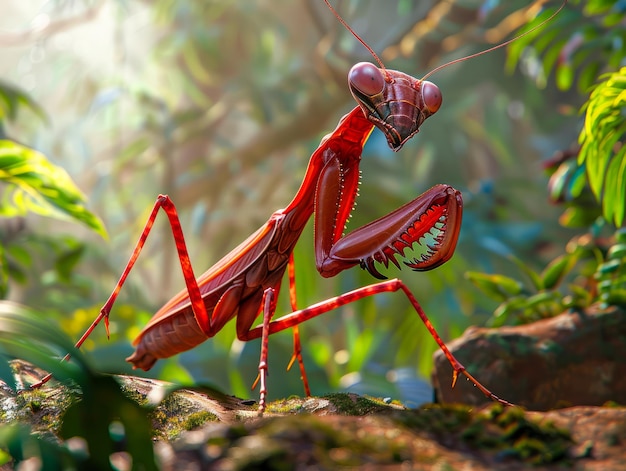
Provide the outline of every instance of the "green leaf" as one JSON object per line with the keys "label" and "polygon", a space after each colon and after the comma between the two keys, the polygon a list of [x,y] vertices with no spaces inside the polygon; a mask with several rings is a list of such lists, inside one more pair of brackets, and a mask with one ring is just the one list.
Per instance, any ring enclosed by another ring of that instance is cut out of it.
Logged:
{"label": "green leaf", "polygon": [[493,317],[490,322],[490,327],[500,327],[506,323],[511,315],[526,308],[527,306],[527,298],[524,296],[518,296],[512,298],[498,306],[494,312]]}
{"label": "green leaf", "polygon": [[29,109],[33,112],[44,122],[48,121],[45,111],[25,92],[18,88],[3,81],[0,81],[0,122],[4,120],[15,120],[20,107],[25,107]]}
{"label": "green leaf", "polygon": [[78,464],[66,447],[43,435],[45,434],[35,433],[29,425],[16,423],[0,427],[0,448],[4,453],[5,449],[13,460],[10,469],[24,469],[28,468],[28,463],[34,462],[38,463],[37,469],[44,471],[51,471],[65,469],[78,469]]}
{"label": "green leaf", "polygon": [[614,289],[609,292],[602,295],[601,299],[608,304],[615,305],[626,306],[626,289]]}
{"label": "green leaf", "polygon": [[626,146],[622,146],[610,161],[606,170],[606,175],[602,201],[603,207],[603,213],[606,219],[614,223],[617,227],[621,227],[624,221],[624,216],[626,212]]}
{"label": "green leaf", "polygon": [[599,280],[603,278],[608,275],[609,276],[615,273],[618,273],[621,267],[622,263],[622,259],[614,259],[603,263],[598,266],[594,277]]}
{"label": "green leaf", "polygon": [[540,310],[545,308],[549,308],[555,303],[559,303],[561,299],[560,293],[553,291],[542,291],[544,292],[537,293],[527,298],[527,308],[535,310]]}
{"label": "green leaf", "polygon": [[76,266],[82,257],[85,251],[85,245],[78,245],[60,255],[55,262],[55,269],[59,277],[59,279],[65,282],[69,282],[75,266]]}
{"label": "green leaf", "polygon": [[[82,385],[83,391],[82,400],[74,402],[65,412],[60,432],[61,438],[84,437],[90,451],[88,467],[92,469],[110,469],[110,455],[116,451],[117,439],[124,441],[124,446],[132,458],[133,469],[157,470],[151,436],[151,423],[148,415],[149,409],[144,408],[124,395],[119,385],[112,376],[98,376],[91,377],[88,383]],[[121,425],[123,430],[121,438],[110,433],[110,427],[114,424]]]}
{"label": "green leaf", "polygon": [[[9,362],[5,361],[0,361],[0,379],[10,388],[15,391],[17,390],[17,385],[15,376],[12,368]],[[1,345],[0,347],[0,355],[8,358],[8,351],[7,353]]]}
{"label": "green leaf", "polygon": [[488,295],[497,300],[506,300],[511,296],[517,295],[522,292],[523,286],[520,282],[512,278],[499,274],[488,274],[476,272],[468,272],[464,275],[480,289]]}
{"label": "green leaf", "polygon": [[548,185],[549,197],[552,202],[569,202],[580,196],[586,184],[585,166],[579,166],[575,160],[569,160],[561,163],[550,177]]}
{"label": "green leaf", "polygon": [[[70,380],[81,381],[90,371],[80,351],[76,350],[73,344],[66,335],[44,318],[24,306],[6,301],[0,301],[0,354],[6,359],[19,358],[37,365],[53,374],[56,379],[63,381]],[[63,362],[59,359],[68,352],[72,353],[72,362]]]}
{"label": "green leaf", "polygon": [[626,148],[623,144],[626,134],[626,122],[623,118],[623,111],[626,107],[626,67],[617,72],[602,76],[603,81],[598,84],[592,92],[588,101],[584,107],[585,113],[585,123],[579,138],[581,148],[578,162],[586,166],[588,180],[593,193],[602,204],[603,218],[619,227],[624,223],[626,212]]}
{"label": "green leaf", "polygon": [[588,64],[579,72],[578,89],[579,93],[584,94],[588,93],[588,89],[592,86],[598,75],[599,65],[596,61]]}
{"label": "green leaf", "polygon": [[[113,377],[94,373],[87,365],[80,351],[75,349],[69,339],[46,319],[26,308],[10,302],[0,302],[0,353],[10,357],[18,357],[31,362],[51,372],[57,380],[71,380],[77,383],[82,392],[81,400],[73,402],[64,415],[60,433],[62,437],[68,439],[75,436],[83,437],[87,443],[89,451],[89,457],[84,469],[110,469],[110,456],[115,450],[115,439],[110,432],[110,424],[120,423],[124,430],[124,447],[132,457],[133,469],[157,470],[151,439],[151,424],[148,414],[150,410],[141,406],[134,401],[125,396],[120,386]],[[72,352],[72,362],[63,362],[53,356],[54,351]],[[10,454],[19,461],[20,450],[9,449]],[[8,438],[0,434],[0,445]],[[2,375],[7,375],[6,368],[0,371]]]}
{"label": "green leaf", "polygon": [[593,299],[592,294],[587,288],[577,285],[573,284],[569,286],[570,291],[572,292],[573,306],[580,307],[585,307],[591,304]]}
{"label": "green leaf", "polygon": [[557,86],[560,90],[565,91],[569,90],[573,84],[574,76],[574,71],[572,65],[568,62],[558,65],[556,72],[556,80]]}
{"label": "green leaf", "polygon": [[559,222],[562,226],[572,228],[588,228],[600,215],[600,210],[595,208],[580,207],[576,206],[567,207],[559,218]]}
{"label": "green leaf", "polygon": [[573,267],[576,261],[576,257],[569,254],[565,254],[556,258],[551,262],[548,265],[540,275],[545,289],[553,289],[561,282],[563,278]]}
{"label": "green leaf", "polygon": [[23,215],[30,212],[59,219],[76,221],[83,223],[102,236],[107,237],[102,221],[84,207],[85,198],[66,172],[61,168],[50,163],[43,154],[9,140],[0,140],[0,180],[10,185],[6,189],[0,208],[0,215],[8,216]]}
{"label": "green leaf", "polygon": [[622,242],[621,243],[617,243],[611,246],[607,253],[607,259],[612,260],[621,260],[622,258],[626,258],[626,243]]}

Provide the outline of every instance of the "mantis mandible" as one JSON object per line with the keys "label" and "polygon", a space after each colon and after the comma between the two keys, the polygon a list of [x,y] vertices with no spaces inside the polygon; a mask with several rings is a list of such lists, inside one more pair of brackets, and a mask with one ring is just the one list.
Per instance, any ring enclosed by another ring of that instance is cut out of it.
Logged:
{"label": "mantis mandible", "polygon": [[[414,270],[421,271],[436,268],[450,259],[454,252],[460,231],[463,206],[461,193],[448,185],[437,185],[394,211],[342,236],[356,199],[360,175],[359,166],[363,147],[375,127],[383,132],[391,148],[397,152],[442,105],[442,96],[438,87],[425,79],[433,73],[456,62],[477,56],[507,45],[516,38],[476,54],[444,64],[420,79],[386,68],[375,53],[343,20],[328,1],[324,0],[343,25],[370,51],[380,67],[369,63],[358,63],[348,72],[348,86],[358,105],[341,119],[336,129],[324,137],[311,157],[300,188],[288,206],[273,213],[265,224],[198,278],[194,274],[176,209],[169,196],[159,195],[131,256],[115,288],[95,320],[75,345],[79,347],[103,319],[108,333],[109,314],[126,279],[135,264],[160,210],[166,213],[172,230],[186,286],[154,315],[133,343],[137,349],[127,360],[135,367],[148,371],[156,361],[193,348],[216,334],[232,319],[236,319],[236,335],[242,342],[262,337],[258,380],[260,384],[259,413],[266,408],[268,342],[271,334],[290,328],[294,328],[294,352],[289,366],[298,361],[306,394],[311,395],[302,358],[298,324],[361,298],[385,292],[399,291],[403,293],[453,367],[452,386],[462,374],[490,399],[509,405],[476,380],[450,352],[408,287],[399,279],[386,280],[377,269],[376,264],[400,266],[397,258],[404,258],[405,249],[419,247],[421,255],[403,263]],[[314,246],[316,268],[323,277],[331,277],[351,267],[360,266],[375,277],[383,280],[301,309],[296,306],[293,261],[293,249],[311,215],[315,223]],[[286,271],[289,279],[289,291],[293,312],[274,320],[276,298]],[[254,322],[262,313],[262,324],[253,327]],[[49,380],[49,374],[33,387],[39,386]],[[564,7],[564,3],[546,22]]]}

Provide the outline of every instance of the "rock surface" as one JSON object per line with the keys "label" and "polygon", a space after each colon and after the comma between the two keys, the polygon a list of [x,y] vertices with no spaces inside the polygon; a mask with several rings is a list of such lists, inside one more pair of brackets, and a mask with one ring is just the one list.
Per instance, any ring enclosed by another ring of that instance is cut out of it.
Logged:
{"label": "rock surface", "polygon": [[[401,405],[350,394],[335,394],[318,398],[297,398],[270,403],[263,419],[257,417],[255,404],[211,391],[177,390],[162,398],[169,385],[158,381],[132,377],[118,377],[127,396],[140,402],[148,398],[161,403],[150,415],[155,438],[154,447],[160,470],[197,469],[235,470],[254,469],[417,469],[421,470],[466,469],[478,470],[569,469],[585,470],[626,469],[626,407],[575,407],[547,412],[528,412],[516,407],[507,408],[497,404],[475,407],[464,405],[427,405],[410,411]],[[33,393],[24,393],[18,396],[8,388],[2,388],[2,404],[5,420],[25,422],[40,433],[57,432],[64,409],[68,407],[68,394],[75,394],[58,384]],[[111,462],[120,470],[132,469],[130,456],[122,451],[111,455]],[[23,382],[30,382],[24,376],[39,377],[41,373],[21,361],[14,365]],[[13,464],[6,464],[1,470],[13,469]]]}
{"label": "rock surface", "polygon": [[172,470],[184,465],[191,469],[336,469],[343,467],[365,469],[411,469],[430,470],[453,469],[491,470],[553,469],[574,468],[580,470],[625,469],[626,409],[609,409],[594,407],[573,408],[545,413],[529,413],[517,408],[506,408],[493,404],[476,410],[463,406],[448,407],[433,405],[414,410],[387,410],[360,416],[346,416],[334,411],[316,415],[290,415],[253,420],[238,425],[212,424],[193,432],[187,432],[174,442],[160,444],[160,453],[171,458],[168,464]]}
{"label": "rock surface", "polygon": [[[476,379],[501,398],[531,410],[544,410],[577,405],[603,405],[607,400],[626,405],[626,311],[613,307],[607,310],[593,309],[580,313],[571,312],[530,324],[495,329],[481,328],[470,328],[459,338],[447,344],[451,351]],[[440,351],[434,355],[435,363],[433,382],[438,400],[444,403],[460,402],[476,405],[488,403],[488,399],[469,383],[460,378],[455,388],[451,389],[452,368]]]}

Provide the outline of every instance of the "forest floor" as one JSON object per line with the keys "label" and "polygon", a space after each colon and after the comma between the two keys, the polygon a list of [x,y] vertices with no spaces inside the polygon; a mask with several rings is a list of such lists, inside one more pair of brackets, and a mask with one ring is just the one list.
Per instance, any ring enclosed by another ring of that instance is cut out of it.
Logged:
{"label": "forest floor", "polygon": [[[454,470],[579,469],[626,469],[626,408],[615,405],[575,407],[539,412],[492,404],[479,407],[459,404],[432,404],[409,410],[401,404],[350,394],[334,394],[322,397],[292,398],[270,403],[264,416],[258,417],[255,404],[209,391],[181,389],[168,394],[150,414],[154,436],[154,449],[161,469],[207,469],[230,470],[257,469],[386,469]],[[62,387],[52,385],[37,391],[18,395],[8,388],[3,388],[2,411],[5,422],[27,422],[35,431],[56,433],[64,411],[72,401]],[[162,382],[134,377],[116,377],[127,396],[140,403],[164,386]],[[132,469],[130,457],[123,451],[110,460],[118,470]],[[14,366],[22,377],[33,373],[30,365],[18,361]],[[13,469],[10,463],[0,469]]]}

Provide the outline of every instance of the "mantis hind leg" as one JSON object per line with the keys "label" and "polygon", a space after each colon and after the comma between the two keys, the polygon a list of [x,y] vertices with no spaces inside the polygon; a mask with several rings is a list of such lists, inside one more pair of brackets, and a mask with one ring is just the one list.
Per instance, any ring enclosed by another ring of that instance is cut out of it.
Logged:
{"label": "mantis hind leg", "polygon": [[[306,396],[311,396],[310,389],[302,355],[302,350],[299,332],[299,328],[297,325],[293,327],[293,341],[294,351],[290,361],[287,367],[288,372],[289,371],[297,359]],[[293,254],[291,252],[288,265],[289,293],[291,308],[294,312],[298,310],[295,283],[295,267]]]}
{"label": "mantis hind leg", "polygon": [[271,287],[265,291],[263,299],[264,313],[263,324],[255,327],[246,333],[245,340],[262,337],[262,343],[261,360],[259,366],[259,373],[261,385],[261,400],[259,410],[261,414],[265,407],[265,382],[267,370],[267,348],[269,335],[294,327],[308,320],[344,305],[366,297],[376,295],[380,293],[402,291],[412,305],[416,313],[453,367],[452,388],[460,375],[463,375],[488,398],[504,405],[512,405],[508,401],[501,399],[484,386],[466,370],[464,366],[454,357],[438,334],[417,300],[405,284],[396,278],[356,289],[350,292],[320,302],[303,309],[295,311],[272,321],[275,306],[274,297],[275,292]]}

